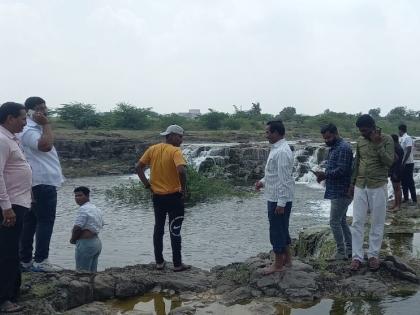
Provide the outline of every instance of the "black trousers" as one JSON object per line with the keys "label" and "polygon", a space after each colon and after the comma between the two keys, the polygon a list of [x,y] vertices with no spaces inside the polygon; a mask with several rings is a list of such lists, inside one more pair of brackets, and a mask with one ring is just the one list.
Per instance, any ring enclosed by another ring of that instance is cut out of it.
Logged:
{"label": "black trousers", "polygon": [[168,214],[169,220],[169,230],[171,242],[173,263],[175,267],[181,266],[182,262],[181,249],[181,228],[184,216],[184,203],[182,198],[182,194],[178,193],[162,195],[153,194],[153,202],[155,218],[155,222],[153,239],[155,259],[156,263],[160,264],[164,262],[163,253],[163,239],[166,217]]}
{"label": "black trousers", "polygon": [[23,223],[23,218],[28,209],[24,207],[16,205],[11,205],[16,215],[16,224],[12,227],[6,227],[2,225],[3,219],[2,211],[0,211],[0,304],[7,300],[14,301],[18,298],[21,281],[21,276],[19,256],[19,241]]}
{"label": "black trousers", "polygon": [[414,181],[413,176],[414,167],[414,163],[409,163],[411,164],[405,164],[403,169],[401,182],[404,199],[406,201],[410,200],[409,199],[409,191],[413,202],[417,202],[416,190]]}

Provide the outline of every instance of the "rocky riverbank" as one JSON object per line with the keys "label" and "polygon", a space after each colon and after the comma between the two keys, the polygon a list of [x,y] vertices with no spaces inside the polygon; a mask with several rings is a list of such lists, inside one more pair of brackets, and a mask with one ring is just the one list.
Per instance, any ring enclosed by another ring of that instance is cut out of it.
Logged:
{"label": "rocky riverbank", "polygon": [[[407,251],[402,250],[402,245],[395,246],[392,242],[395,233],[416,234],[420,226],[420,207],[408,206],[399,212],[388,214],[385,239],[381,254],[382,260],[379,272],[370,272],[365,266],[360,272],[352,273],[349,268],[350,261],[330,261],[325,258],[330,257],[334,249],[332,237],[328,227],[312,228],[301,232],[298,239],[294,241],[295,258],[292,267],[281,273],[265,276],[260,271],[272,261],[269,253],[263,253],[241,262],[215,267],[209,271],[193,268],[189,271],[175,274],[168,265],[164,271],[156,271],[152,264],[147,264],[108,269],[97,274],[79,273],[69,270],[53,273],[25,273],[21,301],[26,308],[24,314],[117,314],[122,311],[112,301],[136,297],[152,292],[167,296],[180,306],[171,310],[171,314],[221,314],[238,308],[237,314],[278,314],[278,304],[289,305],[313,302],[323,298],[360,299],[379,299],[404,292],[417,292],[419,288],[420,259],[409,248],[415,244],[407,244]],[[140,308],[123,314],[150,314]],[[396,247],[402,255],[397,256]]]}
{"label": "rocky riverbank", "polygon": [[[81,140],[65,139],[58,139],[55,144],[63,167],[63,172],[66,177],[75,177],[109,175],[134,174],[134,166],[138,159],[150,145],[157,142],[147,140],[143,141],[119,138],[110,138],[108,139],[85,139]],[[262,178],[265,164],[270,148],[267,143],[257,143],[200,144],[188,143],[183,145],[184,154],[188,160],[189,164],[193,165],[199,161],[200,165],[195,165],[201,173],[213,172],[214,166],[223,177],[243,182]],[[325,159],[326,147],[308,140],[293,142],[292,147],[295,151],[295,174],[296,180],[308,172],[310,162],[318,164]]]}

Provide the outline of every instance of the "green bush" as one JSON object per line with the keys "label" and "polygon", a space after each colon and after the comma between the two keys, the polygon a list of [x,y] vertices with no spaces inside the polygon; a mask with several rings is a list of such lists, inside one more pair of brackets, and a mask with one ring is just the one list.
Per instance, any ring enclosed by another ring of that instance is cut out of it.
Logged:
{"label": "green bush", "polygon": [[[191,167],[187,167],[187,191],[185,203],[188,207],[201,202],[211,201],[213,199],[230,196],[242,196],[246,193],[237,188],[229,181],[213,177],[211,178],[200,173]],[[139,181],[131,180],[126,184],[121,184],[110,189],[106,190],[106,196],[111,199],[130,204],[147,203],[151,201],[151,194],[150,190],[144,188],[143,184]]]}

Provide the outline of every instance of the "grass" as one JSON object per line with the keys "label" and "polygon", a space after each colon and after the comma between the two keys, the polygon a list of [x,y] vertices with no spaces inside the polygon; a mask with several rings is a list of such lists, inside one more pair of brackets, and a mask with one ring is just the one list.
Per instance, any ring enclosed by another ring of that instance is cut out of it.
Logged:
{"label": "grass", "polygon": [[[213,177],[211,178],[199,173],[191,167],[187,167],[187,185],[186,206],[191,206],[203,202],[207,202],[213,200],[221,200],[219,198],[236,196],[240,197],[245,195],[245,192],[236,187],[229,181]],[[151,199],[151,194],[150,190],[144,188],[142,184],[138,181],[130,180],[129,184],[121,184],[105,191],[107,198],[130,204],[146,203],[150,203]]]}

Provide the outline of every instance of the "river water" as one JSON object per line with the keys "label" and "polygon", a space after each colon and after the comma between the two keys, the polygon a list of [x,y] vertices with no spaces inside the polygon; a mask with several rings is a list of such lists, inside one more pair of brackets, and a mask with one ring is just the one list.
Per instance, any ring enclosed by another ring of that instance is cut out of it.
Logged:
{"label": "river water", "polygon": [[[137,176],[104,176],[68,179],[58,193],[57,217],[50,249],[50,262],[65,268],[74,269],[74,246],[69,243],[70,235],[77,208],[73,198],[73,189],[81,184],[92,188],[91,201],[103,210],[106,224],[100,236],[103,244],[103,250],[99,260],[99,271],[109,267],[148,263],[154,261],[152,239],[154,220],[153,209],[150,203],[133,205],[122,204],[106,198],[105,191],[111,187],[129,182],[130,178],[136,180]],[[268,223],[266,211],[266,204],[261,194],[251,194],[246,197],[235,197],[197,205],[187,209],[182,229],[183,243],[183,256],[186,263],[205,269],[218,265],[223,265],[244,260],[249,257],[271,249],[268,236]],[[301,315],[308,314],[314,315],[329,314],[341,315],[354,314],[373,314],[388,315],[400,313],[405,315],[418,314],[416,305],[420,304],[420,294],[412,293],[403,297],[388,297],[380,301],[347,301],[324,299],[311,305],[299,306],[277,305],[279,314]],[[299,231],[306,227],[329,224],[329,202],[323,199],[323,187],[312,182],[307,184],[298,183],[295,187],[295,195],[290,224],[291,237],[297,237]],[[156,298],[143,297],[132,303],[141,309],[152,307],[153,314],[168,314],[171,305],[162,311],[154,307]],[[171,261],[171,252],[168,232],[164,240],[164,255],[167,260]],[[239,305],[223,312],[227,314],[245,314]],[[352,216],[352,205],[347,214]],[[128,309],[121,307],[121,313]]]}
{"label": "river water", "polygon": [[[105,190],[122,183],[128,183],[130,176],[104,176],[68,179],[58,193],[57,216],[50,249],[50,262],[66,268],[74,268],[74,246],[69,243],[70,234],[77,208],[73,198],[73,189],[81,184],[92,188],[91,201],[103,211],[106,224],[100,236],[103,244],[103,250],[99,260],[99,270],[109,267],[154,262],[152,239],[154,221],[153,210],[151,204],[126,205],[109,200],[105,197]],[[257,194],[242,198],[235,197],[197,205],[187,209],[182,229],[184,262],[201,268],[208,269],[216,265],[223,265],[233,262],[242,261],[251,256],[270,250],[266,204],[261,195]],[[291,233],[294,238],[302,228],[319,224],[328,224],[329,202],[323,199],[323,190],[298,183],[295,190],[295,199],[292,211],[290,226]],[[164,254],[167,260],[171,261],[169,234],[166,232],[164,240]]]}

